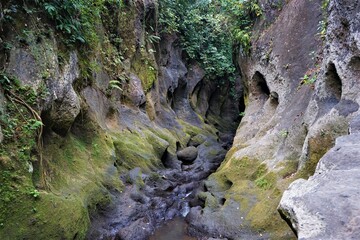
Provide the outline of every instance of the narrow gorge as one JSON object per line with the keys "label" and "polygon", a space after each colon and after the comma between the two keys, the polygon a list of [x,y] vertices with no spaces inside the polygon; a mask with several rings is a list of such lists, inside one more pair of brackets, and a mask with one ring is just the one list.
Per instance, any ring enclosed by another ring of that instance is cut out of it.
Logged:
{"label": "narrow gorge", "polygon": [[268,239],[360,239],[358,191],[360,151],[360,119],[359,115],[360,93],[360,2],[351,0],[191,0],[34,0],[30,1],[0,0],[0,240],[23,239],[211,240]]}

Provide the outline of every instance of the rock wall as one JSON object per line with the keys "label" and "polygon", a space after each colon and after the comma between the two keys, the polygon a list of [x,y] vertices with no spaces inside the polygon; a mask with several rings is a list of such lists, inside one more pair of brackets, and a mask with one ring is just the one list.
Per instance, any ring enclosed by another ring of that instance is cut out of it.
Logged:
{"label": "rock wall", "polygon": [[[274,1],[263,1],[262,6],[265,11],[266,18],[257,22],[253,35],[252,49],[250,55],[239,52],[239,63],[245,87],[245,115],[242,119],[232,146],[219,170],[210,176],[205,184],[209,201],[214,198],[220,204],[207,206],[203,209],[193,209],[188,217],[194,231],[209,231],[215,235],[230,238],[263,239],[261,238],[287,239],[294,236],[276,211],[284,190],[296,179],[312,176],[321,157],[334,146],[336,137],[348,134],[349,122],[359,114],[358,64],[359,52],[359,3],[352,1],[310,1],[292,0],[281,6]],[[280,208],[301,239],[317,239],[322,238],[337,239],[343,234],[333,235],[334,224],[330,224],[334,219],[327,214],[322,215],[328,208],[322,208],[316,198],[321,195],[321,202],[331,201],[337,213],[344,210],[342,206],[346,205],[331,199],[334,194],[341,194],[341,187],[329,189],[331,183],[322,186],[318,183],[331,179],[335,186],[338,172],[326,171],[326,177],[321,174],[325,171],[321,166],[327,162],[326,157],[323,164],[319,166],[315,177],[308,181],[297,180],[286,193]],[[344,225],[350,230],[343,236],[352,237],[357,236],[357,231],[353,226],[355,219],[350,217],[344,217]],[[350,198],[347,212],[357,211]],[[344,180],[344,184],[351,181],[349,177]],[[339,156],[335,158],[339,161],[344,157]],[[315,211],[322,216],[315,215]]]}
{"label": "rock wall", "polygon": [[[356,184],[358,177],[357,163],[359,159],[358,146],[359,93],[358,88],[360,43],[359,33],[360,21],[360,4],[352,1],[330,1],[329,8],[328,26],[325,45],[323,66],[325,74],[322,81],[317,84],[318,94],[326,94],[327,98],[332,98],[333,107],[329,110],[333,117],[342,116],[349,129],[345,128],[350,134],[336,139],[335,146],[322,157],[316,169],[315,174],[306,181],[302,179],[295,181],[284,194],[279,205],[279,210],[292,227],[300,239],[355,239],[360,237],[358,223],[359,208],[355,201],[358,194]],[[316,128],[323,127],[320,123]],[[336,83],[341,85],[336,87]],[[310,149],[312,141],[309,145]]]}
{"label": "rock wall", "polygon": [[[198,63],[184,61],[176,35],[163,35],[159,43],[150,38],[156,26],[157,1],[125,1],[120,11],[113,6],[96,30],[100,40],[88,49],[66,47],[52,22],[42,16],[22,14],[26,6],[14,13],[15,24],[7,23],[1,26],[1,65],[4,70],[1,74],[1,83],[11,84],[9,88],[0,88],[0,106],[2,117],[21,118],[27,124],[32,117],[30,109],[39,114],[43,123],[40,134],[41,138],[36,145],[37,133],[24,137],[22,128],[12,129],[18,135],[0,135],[1,144],[0,171],[3,182],[0,188],[0,239],[76,239],[108,237],[116,236],[122,239],[144,239],[163,221],[180,214],[173,200],[163,201],[164,196],[180,182],[198,181],[217,168],[231,142],[239,117],[240,104],[229,95],[230,84],[218,87],[216,83],[209,81]],[[130,205],[138,206],[125,214],[119,227],[117,220],[110,217],[107,227],[116,226],[110,229],[101,230],[104,223],[96,213],[107,208],[116,202],[121,213]],[[177,152],[189,146],[199,152],[190,163],[183,163]],[[18,98],[28,102],[29,98],[21,89],[34,93],[34,98],[29,109],[12,101]],[[184,197],[195,185],[173,190]],[[119,47],[110,39],[114,33],[123,40]],[[148,229],[137,236],[139,222],[143,222]],[[154,215],[148,218],[143,209],[154,209]],[[7,133],[11,126],[2,123],[2,133]],[[238,95],[243,94],[239,80],[237,86]],[[6,1],[4,9],[12,2],[21,5],[20,1]],[[151,225],[145,224],[147,219],[153,221]],[[11,92],[18,96],[12,98]]]}
{"label": "rock wall", "polygon": [[[230,83],[219,87],[208,79],[198,63],[184,60],[176,35],[162,35],[160,42],[155,42],[157,5],[155,1],[125,1],[121,9],[111,9],[97,28],[97,33],[101,38],[90,51],[74,47],[70,50],[62,44],[54,25],[40,16],[32,16],[17,14],[16,24],[2,24],[4,15],[0,15],[1,50],[0,63],[2,67],[0,97],[1,126],[0,131],[0,171],[2,182],[0,186],[0,239],[49,239],[117,238],[126,239],[146,239],[162,222],[189,208],[190,212],[186,219],[190,226],[189,231],[193,236],[235,239],[293,239],[294,234],[277,212],[277,207],[298,236],[303,239],[358,237],[356,204],[354,191],[357,176],[356,157],[358,118],[360,98],[357,80],[360,76],[359,2],[347,0],[321,0],[259,1],[265,16],[255,24],[251,53],[247,54],[240,50],[238,60],[241,73],[236,84],[237,96],[244,96],[244,100],[230,96]],[[215,170],[229,147],[226,159],[215,173],[204,183],[196,183]],[[9,128],[22,120],[28,128],[25,135],[22,127]],[[177,199],[187,198],[190,191],[192,200],[185,207]],[[241,117],[241,121],[231,149],[232,134]],[[35,112],[39,114],[44,125],[40,128],[37,122]],[[328,200],[333,212],[320,204]],[[111,34],[118,34],[121,44],[113,40]],[[351,120],[350,135],[338,139],[334,148],[335,138],[348,134]],[[0,7],[1,14],[10,1],[6,1]],[[41,130],[41,141],[37,139],[36,128]],[[333,186],[344,186],[343,193]],[[238,116],[245,108],[244,117]],[[332,222],[335,213],[338,221]],[[180,188],[178,182],[186,183]]]}

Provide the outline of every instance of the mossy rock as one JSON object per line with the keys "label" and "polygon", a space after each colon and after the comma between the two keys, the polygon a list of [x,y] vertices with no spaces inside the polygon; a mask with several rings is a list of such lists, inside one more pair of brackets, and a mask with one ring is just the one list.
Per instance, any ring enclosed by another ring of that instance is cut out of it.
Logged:
{"label": "mossy rock", "polygon": [[241,206],[239,210],[249,224],[253,231],[265,232],[270,234],[271,239],[296,239],[286,223],[277,212],[277,207],[281,197],[282,193],[295,177],[283,179],[283,175],[278,171],[268,169],[266,164],[261,162],[256,159],[252,159],[248,157],[238,158],[229,156],[223,163],[218,171],[211,175],[206,185],[210,192],[225,192],[225,199],[231,199],[237,202]]}
{"label": "mossy rock", "polygon": [[0,238],[5,240],[20,239],[84,239],[88,227],[90,222],[89,216],[86,208],[80,198],[64,197],[60,197],[50,193],[41,192],[37,200],[31,196],[21,192],[13,203],[8,206],[7,214],[5,215],[6,219],[2,219],[0,230]]}
{"label": "mossy rock", "polygon": [[169,143],[156,135],[149,131],[143,131],[142,133],[130,132],[124,132],[119,136],[113,136],[114,142],[115,151],[117,160],[116,161],[119,167],[129,170],[133,168],[138,167],[148,172],[152,169],[157,168],[161,166],[161,158],[165,151],[168,147]]}
{"label": "mossy rock", "polygon": [[209,192],[201,192],[199,193],[198,193],[197,197],[204,202],[205,202],[205,207],[210,209],[214,209],[217,208],[219,203],[218,202],[216,198]]}
{"label": "mossy rock", "polygon": [[23,164],[15,159],[15,164],[11,171],[1,170],[0,173],[4,184],[1,188],[0,209],[0,239],[84,239],[88,227],[90,223],[90,214],[110,203],[109,189],[120,191],[123,186],[118,177],[119,173],[114,166],[113,147],[109,137],[103,134],[99,134],[94,137],[88,136],[87,141],[69,134],[66,138],[62,138],[53,136],[44,147],[43,160],[46,167],[45,190],[36,190],[33,182],[38,183],[40,176],[39,170],[36,166],[34,173],[30,174],[28,164]]}
{"label": "mossy rock", "polygon": [[145,93],[149,92],[149,91],[152,87],[157,79],[157,72],[156,67],[154,62],[149,59],[139,57],[138,56],[132,64],[132,70],[139,78],[141,80],[143,89]]}
{"label": "mossy rock", "polygon": [[308,139],[308,158],[303,165],[300,166],[300,170],[298,176],[306,179],[313,175],[315,171],[317,165],[319,161],[329,149],[333,147],[335,143],[335,139],[340,136],[348,134],[348,125],[347,121],[344,117],[338,116],[330,119],[328,123],[323,125],[322,129]]}

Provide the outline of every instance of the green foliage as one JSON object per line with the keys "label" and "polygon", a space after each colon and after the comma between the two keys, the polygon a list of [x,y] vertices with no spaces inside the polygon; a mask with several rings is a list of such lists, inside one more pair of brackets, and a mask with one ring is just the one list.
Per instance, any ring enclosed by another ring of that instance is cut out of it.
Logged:
{"label": "green foliage", "polygon": [[272,185],[266,178],[262,177],[263,178],[260,178],[256,180],[255,181],[256,186],[262,189],[265,189],[266,190],[271,188],[272,186]]}
{"label": "green foliage", "polygon": [[311,84],[315,82],[316,81],[316,77],[314,76],[310,76],[306,74],[305,74],[303,78],[302,77],[302,82],[305,84]]}
{"label": "green foliage", "polygon": [[284,138],[286,138],[287,137],[289,133],[288,130],[284,129],[282,129],[279,133],[280,136]]}
{"label": "green foliage", "polygon": [[48,17],[54,21],[56,26],[56,29],[63,33],[67,37],[65,40],[65,44],[70,45],[87,43],[88,45],[92,45],[98,41],[98,36],[96,33],[96,28],[101,22],[101,13],[106,10],[105,3],[114,4],[120,6],[121,2],[120,0],[96,0],[92,1],[82,0],[34,0],[37,6],[41,7]]}
{"label": "green foliage", "polygon": [[40,192],[38,191],[39,190],[33,189],[29,191],[29,195],[30,195],[35,199],[39,198],[40,194]]}
{"label": "green foliage", "polygon": [[250,31],[253,20],[263,13],[256,0],[244,0],[240,1],[230,0],[213,1],[203,0],[195,0],[189,1],[179,0],[175,1],[169,0],[160,1],[160,8],[159,21],[162,31],[170,33],[179,32],[181,37],[180,43],[190,59],[200,62],[205,70],[208,77],[213,78],[231,77],[234,73],[236,69],[232,59],[234,46],[240,45],[245,52],[248,52],[251,46],[250,41],[251,36]]}
{"label": "green foliage", "polygon": [[76,2],[71,0],[64,0],[66,1],[58,0],[50,0],[52,1],[44,0],[35,0],[35,2],[43,8],[45,12],[51,19],[55,21],[56,28],[63,33],[68,36],[66,43],[69,44],[73,44],[77,42],[85,43],[85,39],[81,19],[81,11],[84,6],[81,1]]}
{"label": "green foliage", "polygon": [[314,67],[316,68],[310,68],[301,79],[301,84],[310,85],[310,84],[314,84],[317,79],[320,68],[319,70],[319,66]]}
{"label": "green foliage", "polygon": [[109,86],[110,90],[114,89],[118,89],[118,90],[122,91],[121,84],[122,83],[118,80],[112,80],[109,82]]}
{"label": "green foliage", "polygon": [[325,40],[326,34],[328,23],[328,6],[330,2],[330,0],[323,0],[322,3],[321,7],[323,12],[323,20],[320,21],[318,25],[318,34],[322,40]]}
{"label": "green foliage", "polygon": [[38,94],[30,87],[21,86],[18,80],[4,73],[0,73],[0,86],[4,89],[7,100],[4,107],[0,113],[0,124],[4,138],[3,144],[0,147],[0,152],[2,151],[6,155],[8,153],[15,152],[17,159],[24,163],[32,161],[36,152],[36,137],[43,123],[34,118],[33,114],[29,110],[29,108],[36,107],[37,103]]}

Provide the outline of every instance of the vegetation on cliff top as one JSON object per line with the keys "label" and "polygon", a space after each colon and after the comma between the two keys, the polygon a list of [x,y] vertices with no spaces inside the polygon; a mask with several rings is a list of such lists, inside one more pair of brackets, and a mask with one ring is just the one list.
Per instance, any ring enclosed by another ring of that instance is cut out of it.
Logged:
{"label": "vegetation on cliff top", "polygon": [[[158,7],[157,22],[148,23],[153,31],[151,36],[160,39],[158,25],[162,33],[177,33],[180,37],[180,44],[187,54],[188,58],[199,62],[205,70],[208,77],[212,79],[221,78],[227,78],[233,80],[236,69],[233,59],[233,52],[240,47],[246,54],[250,49],[250,30],[255,19],[263,13],[258,4],[258,0],[223,0],[219,1],[201,0],[193,0],[189,1],[181,0],[158,0]],[[46,19],[54,26],[60,35],[59,39],[65,46],[70,47],[86,46],[88,48],[93,48],[97,46],[101,38],[98,29],[100,25],[108,25],[109,18],[113,20],[111,28],[119,27],[117,21],[108,17],[111,12],[126,12],[126,6],[131,3],[121,0],[97,0],[93,1],[79,0],[36,0],[25,2],[14,0],[7,0],[2,7],[2,22],[10,22],[15,21],[17,12],[25,12],[25,14],[38,16],[42,19]],[[127,48],[122,46],[126,40],[119,35],[120,29],[114,29],[107,34],[110,41],[120,51]]]}
{"label": "vegetation on cliff top", "polygon": [[170,33],[177,32],[181,37],[181,45],[186,52],[189,58],[200,62],[205,70],[208,76],[217,77],[231,77],[234,73],[236,68],[233,59],[233,52],[239,45],[244,52],[250,51],[250,30],[255,19],[263,13],[256,0],[223,0],[219,1],[197,0],[188,1],[180,0],[175,1],[169,0],[162,0],[160,3],[160,12],[159,21],[162,31]]}

